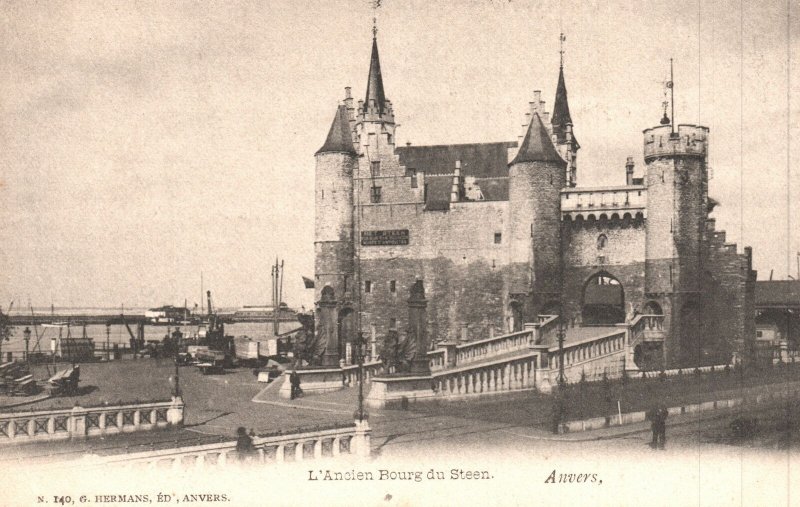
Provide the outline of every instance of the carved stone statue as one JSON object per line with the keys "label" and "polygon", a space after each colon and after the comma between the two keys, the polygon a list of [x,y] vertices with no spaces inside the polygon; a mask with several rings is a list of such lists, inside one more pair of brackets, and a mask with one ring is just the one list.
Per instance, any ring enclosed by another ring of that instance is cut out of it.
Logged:
{"label": "carved stone statue", "polygon": [[298,360],[307,362],[309,365],[316,366],[321,364],[324,353],[326,349],[326,343],[323,343],[315,333],[315,325],[313,311],[308,313],[298,314],[297,318],[303,328],[297,334],[295,338],[293,351],[295,356]]}

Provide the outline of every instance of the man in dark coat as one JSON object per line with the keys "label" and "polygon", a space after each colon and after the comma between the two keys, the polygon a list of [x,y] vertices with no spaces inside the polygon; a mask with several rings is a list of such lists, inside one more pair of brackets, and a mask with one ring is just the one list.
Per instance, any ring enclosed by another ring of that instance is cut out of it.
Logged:
{"label": "man in dark coat", "polygon": [[656,419],[658,423],[657,427],[657,431],[655,435],[656,444],[658,448],[663,450],[665,449],[666,433],[666,420],[668,416],[668,409],[662,405],[657,408],[656,414]]}
{"label": "man in dark coat", "polygon": [[293,369],[290,375],[290,382],[291,390],[290,399],[294,399],[298,397],[300,393],[300,378],[295,369]]}
{"label": "man in dark coat", "polygon": [[651,448],[656,449],[658,440],[659,429],[658,420],[658,414],[659,410],[658,407],[652,407],[646,414],[646,419],[651,422],[652,438],[650,444],[649,444]]}

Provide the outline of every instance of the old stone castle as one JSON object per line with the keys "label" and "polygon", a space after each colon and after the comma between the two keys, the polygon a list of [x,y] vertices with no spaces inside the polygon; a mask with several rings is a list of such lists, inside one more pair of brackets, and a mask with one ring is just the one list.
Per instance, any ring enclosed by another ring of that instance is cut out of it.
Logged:
{"label": "old stone castle", "polygon": [[473,341],[516,331],[543,315],[561,315],[570,340],[629,321],[637,315],[663,315],[663,339],[637,344],[635,359],[673,365],[728,360],[733,352],[744,352],[754,337],[754,273],[750,248],[739,254],[710,216],[716,202],[708,197],[708,128],[694,125],[672,125],[669,119],[643,132],[644,171],[638,176],[631,157],[620,168],[620,186],[590,188],[578,186],[578,142],[569,107],[563,65],[559,72],[552,117],[536,92],[529,108],[525,133],[519,141],[427,146],[396,146],[395,111],[386,96],[380,66],[377,43],[374,39],[365,98],[355,103],[348,87],[325,141],[316,154],[315,294],[317,303],[336,315],[335,333],[342,358],[359,330],[376,349],[387,336],[407,334],[409,293],[417,281],[421,281],[427,301],[427,332],[432,343]]}

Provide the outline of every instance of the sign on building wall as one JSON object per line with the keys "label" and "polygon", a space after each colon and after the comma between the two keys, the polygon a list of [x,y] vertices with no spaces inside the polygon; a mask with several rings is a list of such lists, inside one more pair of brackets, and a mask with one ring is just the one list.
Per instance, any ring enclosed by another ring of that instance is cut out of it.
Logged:
{"label": "sign on building wall", "polygon": [[361,231],[361,246],[367,246],[401,245],[409,245],[409,232],[406,228],[401,230],[387,230],[365,231]]}

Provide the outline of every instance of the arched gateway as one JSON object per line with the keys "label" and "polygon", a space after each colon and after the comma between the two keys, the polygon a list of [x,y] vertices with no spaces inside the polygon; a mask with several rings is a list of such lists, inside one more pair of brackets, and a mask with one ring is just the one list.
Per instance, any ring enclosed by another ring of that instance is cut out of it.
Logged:
{"label": "arched gateway", "polygon": [[625,322],[624,296],[624,289],[620,282],[614,277],[605,271],[601,271],[589,278],[584,286],[582,301],[582,321],[584,325],[610,325]]}

